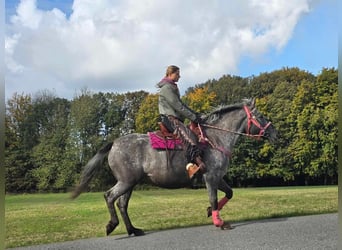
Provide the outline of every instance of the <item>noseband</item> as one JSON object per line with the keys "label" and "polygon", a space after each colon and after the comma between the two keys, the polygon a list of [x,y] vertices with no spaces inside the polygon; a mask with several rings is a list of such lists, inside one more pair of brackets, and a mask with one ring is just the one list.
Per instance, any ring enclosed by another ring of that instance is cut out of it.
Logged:
{"label": "noseband", "polygon": [[[247,122],[247,129],[246,134],[249,136],[255,137],[257,140],[264,136],[266,130],[271,124],[271,122],[269,122],[264,126],[262,126],[258,120],[256,118],[252,111],[245,105],[244,108],[245,111],[247,116],[248,121]],[[250,133],[251,126],[252,124],[259,128],[259,133],[258,135],[254,135]]]}

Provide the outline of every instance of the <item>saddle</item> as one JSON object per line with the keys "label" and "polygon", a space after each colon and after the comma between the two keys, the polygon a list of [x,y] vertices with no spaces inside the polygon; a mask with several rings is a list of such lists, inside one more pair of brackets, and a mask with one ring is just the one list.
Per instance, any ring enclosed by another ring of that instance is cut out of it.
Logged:
{"label": "saddle", "polygon": [[174,139],[178,138],[178,136],[169,131],[165,125],[161,122],[158,122],[158,123],[160,130],[155,132],[158,133],[160,132],[160,135],[167,138],[174,138]]}
{"label": "saddle", "polygon": [[[148,132],[149,137],[152,148],[157,149],[164,149],[179,150],[183,150],[183,145],[181,140],[178,135],[174,134],[168,130],[166,126],[161,122],[158,122],[159,128],[161,130],[159,130],[152,132]],[[194,134],[198,137],[200,142],[203,138],[203,136],[197,124],[193,122],[191,122],[189,126],[190,130],[192,130]]]}
{"label": "saddle", "polygon": [[155,149],[168,150],[166,149],[177,150],[183,150],[183,145],[181,139],[176,135],[170,132],[163,123],[159,122],[159,128],[161,129],[153,132],[149,132],[147,133],[149,137],[150,141],[151,147]]}

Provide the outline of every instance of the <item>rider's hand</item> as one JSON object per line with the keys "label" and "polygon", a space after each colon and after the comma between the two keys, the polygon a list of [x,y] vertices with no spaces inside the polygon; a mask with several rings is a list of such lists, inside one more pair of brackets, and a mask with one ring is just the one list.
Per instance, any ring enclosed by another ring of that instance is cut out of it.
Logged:
{"label": "rider's hand", "polygon": [[204,123],[203,119],[201,118],[200,114],[196,114],[196,118],[193,122],[200,124]]}

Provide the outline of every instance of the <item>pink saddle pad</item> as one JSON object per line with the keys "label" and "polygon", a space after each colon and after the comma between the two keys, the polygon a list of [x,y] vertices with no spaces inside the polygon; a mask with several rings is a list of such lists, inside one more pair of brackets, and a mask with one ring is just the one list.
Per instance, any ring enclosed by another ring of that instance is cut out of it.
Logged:
{"label": "pink saddle pad", "polygon": [[155,132],[150,132],[146,133],[148,134],[152,148],[157,149],[168,149],[179,150],[183,149],[181,140],[180,139],[166,138],[158,136]]}

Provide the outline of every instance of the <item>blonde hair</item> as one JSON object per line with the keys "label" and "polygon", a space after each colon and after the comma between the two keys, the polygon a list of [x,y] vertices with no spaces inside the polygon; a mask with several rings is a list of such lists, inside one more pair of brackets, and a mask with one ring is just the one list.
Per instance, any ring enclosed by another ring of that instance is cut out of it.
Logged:
{"label": "blonde hair", "polygon": [[179,67],[178,67],[174,65],[169,65],[171,66],[168,66],[166,71],[166,75],[165,75],[166,77],[171,75],[171,74],[175,73],[180,70]]}

